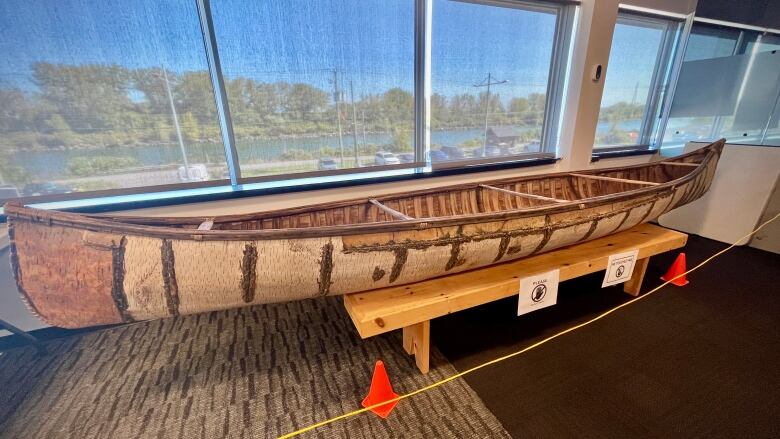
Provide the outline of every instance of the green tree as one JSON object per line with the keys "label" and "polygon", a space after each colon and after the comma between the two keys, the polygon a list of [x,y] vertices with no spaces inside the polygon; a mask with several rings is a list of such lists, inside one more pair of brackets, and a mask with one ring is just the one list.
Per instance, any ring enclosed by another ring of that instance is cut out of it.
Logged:
{"label": "green tree", "polygon": [[198,121],[195,117],[190,111],[181,116],[181,123],[180,121],[182,135],[186,140],[191,141],[195,141],[201,139],[201,133]]}
{"label": "green tree", "polygon": [[451,124],[450,115],[450,110],[448,106],[448,100],[446,96],[439,94],[433,94],[431,97],[431,126],[435,129],[445,128]]}
{"label": "green tree", "polygon": [[316,120],[320,117],[317,113],[321,112],[326,107],[328,100],[328,95],[323,91],[310,85],[301,83],[296,83],[288,87],[281,87],[284,91],[283,98],[281,105],[284,111],[288,112],[291,118],[302,121],[304,120],[309,121]]}
{"label": "green tree", "polygon": [[401,123],[410,126],[413,120],[414,108],[414,98],[412,94],[400,88],[393,88],[382,94],[382,112],[385,118],[389,120],[391,124],[395,125]]}
{"label": "green tree", "polygon": [[9,151],[0,152],[0,184],[12,184],[18,188],[22,187],[26,184],[31,182],[32,178],[31,173],[22,167],[13,165],[11,161],[11,155]]}
{"label": "green tree", "polygon": [[[451,118],[455,127],[478,127],[483,121],[484,115],[484,111],[480,112],[478,103],[475,96],[470,94],[454,95],[450,100],[450,108]],[[479,117],[481,113],[483,117]]]}
{"label": "green tree", "polygon": [[414,150],[410,141],[411,135],[410,131],[406,128],[402,126],[394,126],[391,131],[393,142],[393,146],[392,150],[395,152],[408,152]]}
{"label": "green tree", "polygon": [[[203,71],[196,71],[194,72],[188,72],[182,75],[174,81],[173,94],[177,111],[181,114],[191,112],[201,125],[215,124],[216,116],[216,112],[212,87],[211,80],[207,72]],[[170,108],[166,113],[170,115]],[[169,82],[173,81],[169,76]]]}
{"label": "green tree", "polygon": [[129,84],[129,73],[126,68],[116,65],[98,65],[94,64],[77,66],[39,62],[32,65],[34,81],[41,91],[42,97],[65,119],[72,130],[78,133],[89,133],[99,130],[111,130],[122,118],[123,112],[132,111],[133,105],[128,95]]}

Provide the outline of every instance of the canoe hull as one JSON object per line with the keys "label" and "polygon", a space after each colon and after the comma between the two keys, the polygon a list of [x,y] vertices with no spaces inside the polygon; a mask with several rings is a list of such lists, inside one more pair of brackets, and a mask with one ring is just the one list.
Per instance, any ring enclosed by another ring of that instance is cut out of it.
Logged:
{"label": "canoe hull", "polygon": [[644,195],[610,203],[580,204],[558,212],[495,220],[466,219],[460,224],[371,233],[272,239],[208,240],[153,237],[121,232],[88,230],[26,218],[12,218],[9,225],[12,242],[12,264],[19,289],[33,312],[52,325],[71,328],[158,318],[257,304],[298,300],[328,295],[345,294],[410,283],[525,257],[612,234],[655,219],[662,214],[698,198],[709,188],[717,162],[716,157],[704,165],[693,179]]}

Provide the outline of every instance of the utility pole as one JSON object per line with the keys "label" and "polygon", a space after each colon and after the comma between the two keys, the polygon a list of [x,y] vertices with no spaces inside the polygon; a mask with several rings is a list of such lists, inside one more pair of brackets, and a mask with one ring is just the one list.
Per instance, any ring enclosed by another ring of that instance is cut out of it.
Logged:
{"label": "utility pole", "polygon": [[353,81],[349,80],[350,88],[352,110],[353,128],[353,141],[354,149],[355,167],[360,167],[358,148],[357,126],[356,117],[356,109],[354,96],[354,92]]}
{"label": "utility pole", "polygon": [[182,154],[186,178],[189,180],[190,176],[188,161],[186,150],[184,145],[180,127],[172,93],[166,70],[162,65],[161,68],[169,102],[180,148]]}
{"label": "utility pole", "polygon": [[472,85],[477,88],[482,87],[487,87],[485,105],[485,110],[484,129],[482,151],[482,157],[485,157],[486,151],[487,135],[489,114],[490,102],[490,86],[495,85],[503,84],[508,82],[508,80],[499,81],[493,82],[491,73],[489,73],[487,79],[480,83]]}
{"label": "utility pole", "polygon": [[365,148],[367,144],[366,135],[365,109],[364,106],[365,105],[361,106],[361,116],[362,120],[361,121],[362,131],[362,135],[364,148]]}
{"label": "utility pole", "polygon": [[340,152],[340,166],[344,166],[344,148],[342,136],[341,114],[340,109],[341,91],[340,93],[338,82],[338,69],[334,68],[332,72],[333,74],[334,95],[334,99],[336,108],[336,115],[338,131],[338,135]]}

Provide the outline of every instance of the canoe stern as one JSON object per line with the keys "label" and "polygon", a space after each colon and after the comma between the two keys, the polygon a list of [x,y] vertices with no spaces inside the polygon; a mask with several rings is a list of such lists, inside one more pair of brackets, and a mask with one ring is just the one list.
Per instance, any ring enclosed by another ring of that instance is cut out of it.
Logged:
{"label": "canoe stern", "polygon": [[[9,219],[9,230],[12,271],[23,300],[32,312],[45,322],[54,326],[69,328],[120,323],[129,320],[123,315],[126,304],[122,290],[124,270],[123,259],[125,240],[122,236],[106,233],[100,233],[58,226],[49,226],[44,223]],[[91,267],[86,270],[77,267]]]}

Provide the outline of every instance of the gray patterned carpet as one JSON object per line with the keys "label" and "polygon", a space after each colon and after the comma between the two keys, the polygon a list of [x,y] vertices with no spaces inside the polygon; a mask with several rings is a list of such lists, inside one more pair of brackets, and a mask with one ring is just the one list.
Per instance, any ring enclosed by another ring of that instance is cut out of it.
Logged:
{"label": "gray patterned carpet", "polygon": [[[385,362],[397,393],[406,393],[456,372],[437,350],[432,352],[432,370],[426,377],[420,374],[401,346],[399,333],[360,340],[337,298],[327,299],[249,308],[133,324],[47,342],[49,355],[37,357],[33,348],[23,347],[0,353],[0,436],[11,438],[117,438],[156,437],[163,438],[274,437],[357,408],[369,387],[374,362],[380,358]],[[315,430],[300,437],[398,437],[421,438],[446,437],[509,437],[505,430],[462,379],[401,402],[386,421],[368,413]]]}

